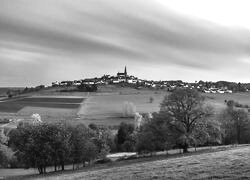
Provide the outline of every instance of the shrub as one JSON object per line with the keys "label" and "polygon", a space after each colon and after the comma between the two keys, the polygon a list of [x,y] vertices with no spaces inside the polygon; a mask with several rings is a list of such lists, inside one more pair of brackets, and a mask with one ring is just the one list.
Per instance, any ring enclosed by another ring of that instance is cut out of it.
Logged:
{"label": "shrub", "polygon": [[245,106],[243,107],[248,109],[250,107],[247,105],[243,105]]}
{"label": "shrub", "polygon": [[131,102],[126,102],[128,101],[124,102],[123,107],[123,117],[134,117],[134,116],[136,112],[136,106]]}
{"label": "shrub", "polygon": [[10,167],[14,167],[16,163],[16,157],[14,156],[14,152],[9,148],[5,145],[0,144],[0,167],[4,167],[5,168]]}
{"label": "shrub", "polygon": [[129,152],[134,151],[135,147],[135,143],[136,143],[135,137],[133,133],[134,133],[134,125],[131,124],[121,123],[118,130],[116,138],[116,142],[117,150],[120,151],[124,151]]}
{"label": "shrub", "polygon": [[153,103],[154,99],[155,98],[151,97],[149,99],[149,103]]}

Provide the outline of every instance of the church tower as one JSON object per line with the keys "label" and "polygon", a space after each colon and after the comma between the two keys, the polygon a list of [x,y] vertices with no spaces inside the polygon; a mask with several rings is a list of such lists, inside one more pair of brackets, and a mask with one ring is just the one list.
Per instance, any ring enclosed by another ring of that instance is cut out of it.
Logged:
{"label": "church tower", "polygon": [[127,76],[127,70],[125,65],[124,75]]}
{"label": "church tower", "polygon": [[127,69],[125,65],[124,76],[125,76],[125,80],[127,83]]}

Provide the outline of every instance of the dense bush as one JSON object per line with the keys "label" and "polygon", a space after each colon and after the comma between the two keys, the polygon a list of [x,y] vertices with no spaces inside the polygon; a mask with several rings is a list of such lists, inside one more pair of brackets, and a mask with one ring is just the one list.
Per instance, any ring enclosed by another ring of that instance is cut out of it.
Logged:
{"label": "dense bush", "polygon": [[16,162],[17,160],[15,156],[13,151],[9,147],[5,145],[0,143],[0,167],[15,167],[15,164],[18,162]]}
{"label": "dense bush", "polygon": [[134,132],[134,125],[131,124],[121,123],[118,129],[117,135],[116,138],[116,146],[118,151],[126,152],[130,152],[135,151],[136,138]]}
{"label": "dense bush", "polygon": [[174,138],[171,133],[170,134],[169,128],[165,120],[165,117],[160,114],[155,113],[153,116],[155,117],[151,120],[147,120],[139,129],[137,135],[137,139],[136,148],[137,152],[141,153],[148,152],[160,151],[170,149],[175,145],[172,144],[174,144],[173,140]]}
{"label": "dense bush", "polygon": [[223,143],[226,144],[235,144],[250,143],[250,121],[248,116],[248,112],[242,109],[236,109],[233,107],[229,106],[220,113],[219,118],[222,125],[221,128],[222,128],[223,136]]}
{"label": "dense bush", "polygon": [[149,99],[149,103],[153,103],[154,99],[155,98],[151,97]]}

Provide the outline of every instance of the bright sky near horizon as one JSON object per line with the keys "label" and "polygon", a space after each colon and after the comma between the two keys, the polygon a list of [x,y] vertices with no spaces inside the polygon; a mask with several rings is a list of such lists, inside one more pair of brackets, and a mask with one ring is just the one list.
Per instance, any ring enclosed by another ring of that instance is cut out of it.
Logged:
{"label": "bright sky near horizon", "polygon": [[197,80],[223,80],[241,82],[250,82],[250,10],[250,1],[246,0],[113,0],[19,0],[12,1],[6,0],[0,0],[0,86],[32,86],[42,84],[49,84],[53,81],[81,79],[83,78],[100,76],[104,74],[115,74],[119,71],[123,71],[125,64],[128,69],[128,73],[145,79],[164,80],[180,79],[186,81],[193,82]]}

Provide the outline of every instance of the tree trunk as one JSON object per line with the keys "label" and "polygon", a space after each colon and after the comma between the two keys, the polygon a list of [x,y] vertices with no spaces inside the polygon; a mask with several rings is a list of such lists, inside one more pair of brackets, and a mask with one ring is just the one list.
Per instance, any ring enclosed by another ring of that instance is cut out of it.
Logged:
{"label": "tree trunk", "polygon": [[188,144],[184,144],[183,149],[183,153],[188,153]]}
{"label": "tree trunk", "polygon": [[56,173],[57,169],[57,164],[55,162],[54,166],[54,170]]}
{"label": "tree trunk", "polygon": [[240,129],[241,128],[237,127],[237,144],[238,144],[242,143],[239,141],[241,141],[240,134]]}
{"label": "tree trunk", "polygon": [[41,167],[38,167],[39,174],[43,174],[43,171]]}
{"label": "tree trunk", "polygon": [[61,166],[62,167],[62,171],[64,171],[64,163],[62,163]]}

